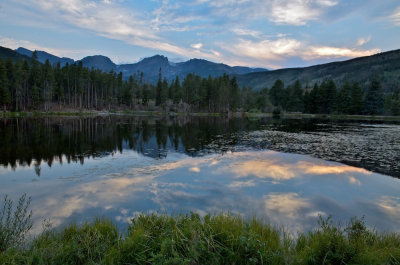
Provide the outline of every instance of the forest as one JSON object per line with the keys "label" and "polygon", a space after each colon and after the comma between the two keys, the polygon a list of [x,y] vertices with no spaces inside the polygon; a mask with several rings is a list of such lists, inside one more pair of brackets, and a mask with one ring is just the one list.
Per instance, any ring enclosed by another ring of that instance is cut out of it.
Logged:
{"label": "forest", "polygon": [[141,72],[131,75],[127,80],[123,79],[122,72],[118,73],[114,71],[106,72],[96,69],[83,67],[82,62],[60,66],[60,64],[52,65],[47,61],[43,64],[39,62],[35,51],[31,60],[0,60],[0,101],[3,111],[31,111],[84,110],[146,110],[155,111],[223,113],[230,112],[267,112],[278,111],[302,113],[341,114],[386,115],[400,115],[400,90],[384,95],[378,76],[371,76],[368,87],[362,87],[356,82],[345,82],[341,87],[337,87],[334,81],[330,79],[303,88],[299,81],[287,86],[280,80],[276,80],[272,87],[254,91],[251,87],[239,87],[236,77],[225,75],[218,77],[203,78],[193,73],[188,74],[181,82],[178,77],[169,84],[166,78],[162,76],[162,68],[159,69],[158,81],[155,85],[145,81]]}

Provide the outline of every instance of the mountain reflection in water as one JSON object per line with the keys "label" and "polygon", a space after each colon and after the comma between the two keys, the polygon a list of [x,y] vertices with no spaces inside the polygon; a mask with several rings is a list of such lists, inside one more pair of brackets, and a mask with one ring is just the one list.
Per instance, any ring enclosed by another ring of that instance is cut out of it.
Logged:
{"label": "mountain reflection in water", "polygon": [[267,118],[251,120],[245,118],[235,119],[212,117],[187,117],[161,118],[108,116],[89,118],[37,118],[3,119],[0,123],[0,165],[15,168],[19,166],[33,166],[39,176],[42,163],[46,163],[50,166],[55,162],[64,163],[79,162],[83,164],[86,158],[100,157],[110,155],[127,150],[134,150],[144,155],[158,159],[163,159],[171,152],[184,153],[191,156],[201,156],[207,154],[244,150],[272,150],[291,153],[305,154],[326,160],[335,161],[400,178],[400,165],[397,160],[400,155],[400,124],[382,124],[351,121],[336,121],[312,119],[271,119]]}

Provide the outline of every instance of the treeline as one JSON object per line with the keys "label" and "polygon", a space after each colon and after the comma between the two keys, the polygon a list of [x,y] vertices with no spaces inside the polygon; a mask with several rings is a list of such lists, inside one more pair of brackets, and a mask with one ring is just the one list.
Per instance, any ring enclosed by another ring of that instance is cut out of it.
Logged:
{"label": "treeline", "polygon": [[[38,62],[36,52],[34,52],[31,61],[23,60],[18,60],[14,63],[10,58],[5,61],[0,60],[0,102],[4,110],[11,110],[16,111],[41,109],[47,111],[53,106],[74,108],[75,109],[90,108],[100,109],[124,103],[126,90],[133,91],[133,86],[140,87],[141,91],[149,90],[148,85],[141,82],[142,75],[138,75],[138,78],[132,77],[127,81],[123,81],[122,74],[111,71],[107,73],[97,69],[90,69],[83,67],[82,62],[75,64],[67,64],[61,68],[59,63],[53,67],[48,60],[43,64]],[[132,99],[136,99],[136,95],[131,95]],[[147,93],[141,92],[146,97]]]}
{"label": "treeline", "polygon": [[[251,108],[262,108],[264,96],[261,92],[252,92],[249,88],[240,89],[235,77],[231,78],[227,75],[215,78],[202,78],[198,75],[190,74],[181,82],[178,77],[168,85],[166,78],[162,79],[162,69],[160,69],[159,81],[155,86],[144,81],[143,73],[139,72],[124,81],[122,74],[114,71],[106,72],[96,69],[83,67],[81,62],[62,67],[58,64],[53,66],[47,60],[44,64],[38,63],[35,51],[31,61],[21,60],[14,62],[10,59],[4,61],[0,60],[0,103],[4,111],[9,110],[13,111],[40,110],[48,111],[54,109],[68,108],[77,109],[109,109],[113,108],[144,109],[160,108],[170,111],[196,111],[223,112],[243,108],[247,111]],[[251,99],[255,96],[259,97],[260,106],[254,106]]]}
{"label": "treeline", "polygon": [[268,92],[269,97],[271,102],[275,107],[288,112],[299,112],[317,114],[330,114],[332,113],[343,114],[388,115],[400,115],[400,91],[385,95],[383,91],[378,77],[376,76],[371,79],[370,86],[364,89],[356,82],[346,82],[338,89],[333,80],[324,81],[320,84],[314,84],[313,88],[307,87],[303,89],[299,81],[292,85],[285,87],[281,80],[277,80]]}
{"label": "treeline", "polygon": [[302,88],[299,81],[286,87],[281,80],[277,80],[272,87],[256,91],[249,87],[239,87],[236,78],[225,75],[215,78],[209,77],[205,79],[190,72],[181,83],[178,77],[170,83],[162,75],[162,69],[160,68],[158,81],[156,85],[145,82],[142,72],[138,72],[124,81],[122,74],[114,71],[106,72],[96,69],[83,67],[81,62],[62,67],[58,64],[53,66],[47,60],[44,64],[38,63],[35,51],[31,60],[20,60],[13,62],[10,58],[5,61],[0,60],[0,103],[4,111],[42,110],[46,111],[69,108],[74,109],[96,109],[100,110],[117,108],[139,110],[156,110],[186,112],[227,112],[231,111],[258,112],[271,112],[275,109],[291,112],[331,114],[332,113],[377,115],[375,114],[400,115],[400,91],[384,95],[378,77],[372,78],[368,88],[363,88],[357,83],[345,82],[339,89],[331,79],[310,87]]}

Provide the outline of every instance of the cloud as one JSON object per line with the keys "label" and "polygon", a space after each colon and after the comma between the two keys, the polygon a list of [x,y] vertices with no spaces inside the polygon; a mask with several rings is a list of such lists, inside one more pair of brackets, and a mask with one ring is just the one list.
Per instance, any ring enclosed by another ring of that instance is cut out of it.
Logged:
{"label": "cloud", "polygon": [[241,39],[235,44],[227,46],[224,44],[223,48],[238,56],[250,57],[259,60],[269,60],[278,61],[282,60],[286,57],[292,56],[296,55],[296,51],[300,48],[301,42],[294,39],[282,38],[283,39],[271,40],[266,39],[259,41],[254,41],[243,39]]}
{"label": "cloud", "polygon": [[334,47],[328,46],[315,46],[307,50],[302,54],[302,58],[306,60],[310,60],[324,58],[324,59],[343,58],[350,58],[357,57],[368,56],[379,53],[382,51],[380,49],[358,50],[358,49]]}
{"label": "cloud", "polygon": [[295,170],[295,166],[287,164],[280,164],[275,160],[252,160],[246,161],[241,163],[231,164],[231,171],[236,175],[234,176],[238,178],[242,177],[255,176],[259,178],[268,178],[276,180],[288,180],[293,178],[297,176]]}
{"label": "cloud", "polygon": [[[307,22],[319,19],[326,9],[334,6],[338,4],[338,1],[330,0],[272,0],[268,1],[262,0],[251,1],[247,0],[236,1],[230,0],[225,0],[221,1],[210,1],[209,5],[214,8],[213,13],[218,14],[222,13],[231,18],[239,17],[245,20],[250,17],[255,18],[265,18],[272,22],[281,25],[287,25],[302,26],[307,24]],[[207,1],[202,1],[203,3]]]}
{"label": "cloud", "polygon": [[382,196],[378,201],[377,205],[388,213],[393,216],[399,216],[400,214],[400,197],[388,196]]}
{"label": "cloud", "polygon": [[317,20],[323,12],[324,8],[329,7],[335,6],[337,3],[337,1],[325,0],[318,0],[314,1],[306,0],[296,0],[286,1],[276,0],[272,2],[271,11],[271,16],[270,20],[278,24],[285,24],[299,26],[305,25],[308,21]]}
{"label": "cloud", "polygon": [[260,31],[254,30],[242,28],[235,28],[231,30],[233,31],[232,32],[239,36],[250,36],[255,38],[259,38],[264,34]]}
{"label": "cloud", "polygon": [[13,49],[16,49],[20,47],[23,47],[30,50],[38,50],[45,51],[54,55],[61,57],[71,57],[74,59],[79,59],[85,56],[89,53],[93,53],[93,51],[89,50],[80,50],[62,49],[43,46],[27,40],[17,40],[17,39],[0,36],[0,45],[6,47]]}
{"label": "cloud", "polygon": [[357,42],[357,46],[362,46],[367,43],[371,40],[371,36],[370,36],[363,38],[359,38]]}
{"label": "cloud", "polygon": [[[99,2],[72,0],[56,0],[52,1],[38,0],[39,1],[29,0],[25,1],[17,0],[24,5],[39,8],[39,12],[43,12],[43,16],[53,16],[79,28],[88,30],[96,34],[107,38],[124,41],[125,43],[148,48],[172,53],[188,57],[199,57],[211,59],[215,59],[217,53],[213,51],[201,50],[195,48],[195,50],[173,44],[159,36],[159,30],[155,24],[149,23],[149,19],[131,10],[124,8],[114,1],[103,1]],[[175,20],[181,23],[188,21],[193,18],[186,18],[180,17]]]}
{"label": "cloud", "polygon": [[311,210],[311,203],[306,199],[300,197],[299,194],[291,192],[293,193],[272,193],[266,196],[265,197],[265,206],[267,213],[271,216],[275,216],[279,217],[278,219],[282,218],[286,220],[299,220],[302,214],[308,210]]}
{"label": "cloud", "polygon": [[393,25],[400,26],[400,6],[397,8],[396,8],[392,15],[390,17],[391,21],[395,24]]}
{"label": "cloud", "polygon": [[203,45],[202,43],[194,43],[196,44],[191,44],[191,47],[195,49],[200,49],[204,46]]}
{"label": "cloud", "polygon": [[358,173],[369,175],[372,174],[371,172],[366,170],[362,168],[358,168],[350,166],[344,165],[338,164],[340,165],[332,164],[328,165],[322,164],[319,165],[314,163],[300,161],[297,165],[298,165],[298,169],[307,174],[319,175],[332,174]]}

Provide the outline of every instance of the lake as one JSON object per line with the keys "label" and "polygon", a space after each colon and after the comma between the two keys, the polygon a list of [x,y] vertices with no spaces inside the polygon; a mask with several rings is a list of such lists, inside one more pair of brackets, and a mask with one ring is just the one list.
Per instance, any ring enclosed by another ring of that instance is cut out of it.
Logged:
{"label": "lake", "polygon": [[247,217],[258,217],[295,233],[316,227],[319,216],[326,217],[332,214],[333,220],[345,224],[354,216],[365,217],[367,224],[381,231],[400,231],[400,123],[389,122],[311,119],[279,119],[265,118],[255,119],[239,118],[233,119],[214,117],[164,117],[100,116],[88,118],[55,117],[0,119],[0,195],[8,194],[15,202],[24,192],[32,197],[34,232],[39,233],[43,219],[50,220],[54,228],[72,221],[90,221],[97,217],[109,217],[123,229],[132,218],[141,213],[184,213],[192,211],[200,214],[229,212]]}

